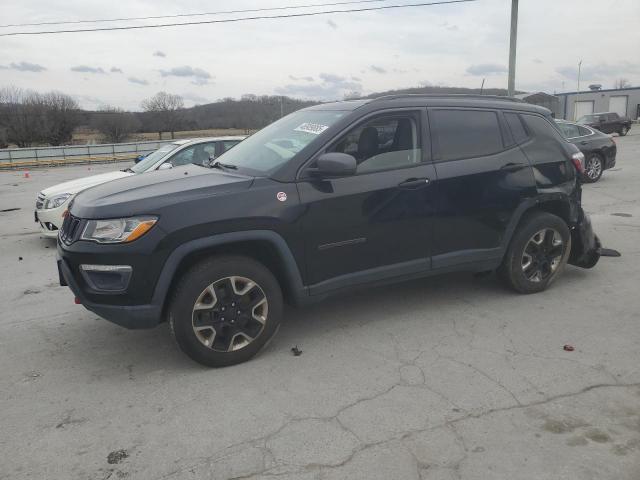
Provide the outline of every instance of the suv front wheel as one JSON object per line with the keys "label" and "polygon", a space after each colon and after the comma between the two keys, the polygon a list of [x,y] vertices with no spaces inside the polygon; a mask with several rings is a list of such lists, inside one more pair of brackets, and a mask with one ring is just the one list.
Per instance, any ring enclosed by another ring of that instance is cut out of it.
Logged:
{"label": "suv front wheel", "polygon": [[254,356],[276,332],[282,315],[283,302],[280,286],[271,272],[261,264],[250,258],[239,256],[214,256],[193,266],[178,280],[169,309],[169,321],[171,330],[180,349],[197,362],[210,367],[221,367],[243,362]]}
{"label": "suv front wheel", "polygon": [[521,223],[513,237],[502,264],[498,271],[499,275],[510,287],[519,292],[527,294],[543,291],[560,273],[564,268],[568,260],[571,248],[571,236],[567,224],[558,216],[544,212],[536,212],[527,216]]}

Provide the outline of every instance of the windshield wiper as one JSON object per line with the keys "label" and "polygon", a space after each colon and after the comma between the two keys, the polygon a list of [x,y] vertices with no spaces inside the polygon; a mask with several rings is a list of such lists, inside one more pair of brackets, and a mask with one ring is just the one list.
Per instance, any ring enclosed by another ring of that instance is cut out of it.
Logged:
{"label": "windshield wiper", "polygon": [[135,171],[130,168],[128,168],[120,170],[123,172],[130,173],[135,173]]}
{"label": "windshield wiper", "polygon": [[236,165],[228,164],[221,163],[220,161],[215,161],[211,164],[211,168],[228,169],[233,170],[237,170],[238,168]]}

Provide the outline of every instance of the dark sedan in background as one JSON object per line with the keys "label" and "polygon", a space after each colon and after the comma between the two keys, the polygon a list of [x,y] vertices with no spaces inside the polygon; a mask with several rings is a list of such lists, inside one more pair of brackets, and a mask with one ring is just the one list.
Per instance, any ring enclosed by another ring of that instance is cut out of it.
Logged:
{"label": "dark sedan in background", "polygon": [[585,171],[583,177],[584,181],[588,183],[593,183],[599,180],[604,170],[609,169],[615,166],[616,160],[617,147],[615,142],[611,136],[603,133],[593,128],[566,121],[556,120],[558,127],[568,141],[578,147],[585,157]]}

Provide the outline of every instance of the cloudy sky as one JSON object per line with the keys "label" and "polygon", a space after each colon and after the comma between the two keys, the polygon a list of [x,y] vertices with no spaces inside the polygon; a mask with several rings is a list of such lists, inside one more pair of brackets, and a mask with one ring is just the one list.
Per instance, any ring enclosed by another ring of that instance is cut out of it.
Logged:
{"label": "cloudy sky", "polygon": [[[485,87],[505,87],[508,58],[510,0],[480,0],[468,3],[285,19],[138,30],[51,35],[0,37],[0,86],[12,85],[40,91],[57,90],[75,95],[85,109],[111,105],[137,110],[141,100],[161,90],[183,95],[187,106],[245,94],[278,94],[315,99],[340,99],[349,92],[367,93],[426,84],[477,87],[485,77]],[[617,78],[627,78],[633,86],[640,86],[640,0],[521,0],[516,88],[527,91],[566,91],[575,89],[578,60],[583,59],[583,86],[597,82],[610,89]],[[324,3],[332,0],[130,0],[123,2],[88,0],[2,0],[1,24],[45,22],[178,14]],[[390,4],[419,3],[415,0],[387,0],[368,4],[286,11],[290,13]],[[157,23],[190,20],[190,18],[129,22],[115,22],[91,26]],[[197,20],[246,16],[254,13],[193,18]],[[44,29],[79,28],[75,25],[47,25]],[[0,34],[19,30],[15,27],[0,27]],[[39,30],[44,26],[21,29]]]}

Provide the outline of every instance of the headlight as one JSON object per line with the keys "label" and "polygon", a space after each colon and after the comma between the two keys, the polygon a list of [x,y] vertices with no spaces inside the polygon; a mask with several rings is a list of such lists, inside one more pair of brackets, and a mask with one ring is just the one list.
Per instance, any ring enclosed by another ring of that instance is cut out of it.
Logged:
{"label": "headlight", "polygon": [[46,200],[44,204],[44,209],[50,209],[57,208],[64,204],[71,196],[70,192],[54,196]]}
{"label": "headlight", "polygon": [[96,241],[100,243],[120,243],[131,242],[142,236],[152,228],[157,221],[157,217],[151,216],[144,216],[140,217],[134,217],[117,219],[97,220],[89,220],[82,234],[81,239]]}

